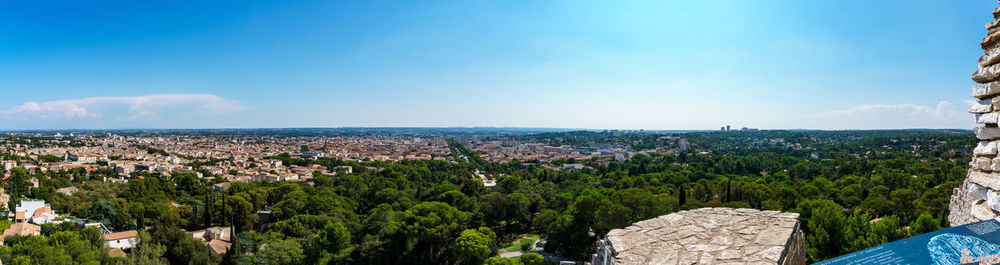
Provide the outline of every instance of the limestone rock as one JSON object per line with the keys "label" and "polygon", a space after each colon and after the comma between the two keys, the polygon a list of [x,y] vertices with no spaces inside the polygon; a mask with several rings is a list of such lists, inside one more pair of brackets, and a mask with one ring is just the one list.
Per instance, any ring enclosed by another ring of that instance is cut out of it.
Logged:
{"label": "limestone rock", "polygon": [[1000,77],[1000,64],[995,64],[989,66],[981,67],[975,72],[971,76],[974,81],[980,83],[986,83],[990,82],[995,81]]}
{"label": "limestone rock", "polygon": [[992,159],[984,157],[976,157],[971,161],[970,166],[971,168],[982,171],[990,171],[992,167]]}
{"label": "limestone rock", "polygon": [[[986,51],[983,55],[979,57],[979,66],[981,67],[995,64],[1000,61],[1000,49],[996,48],[993,48]],[[993,24],[998,22],[996,20],[995,22],[988,24],[987,23],[988,29],[996,29],[998,25]]]}
{"label": "limestone rock", "polygon": [[1000,196],[996,192],[988,191],[986,194],[987,199],[986,197],[987,206],[991,209],[995,211],[1000,211]]}
{"label": "limestone rock", "polygon": [[975,127],[974,130],[975,135],[981,140],[988,140],[1000,138],[1000,128],[994,127]]}
{"label": "limestone rock", "polygon": [[998,124],[998,121],[1000,121],[1000,113],[996,112],[989,112],[991,113],[975,114],[976,119],[976,123],[983,124]]}
{"label": "limestone rock", "polygon": [[984,99],[989,98],[998,94],[1000,94],[1000,82],[996,81],[974,86],[971,95],[976,98],[980,99]]}
{"label": "limestone rock", "polygon": [[1000,32],[993,32],[995,33],[987,34],[987,35],[981,42],[981,46],[983,49],[987,49],[993,44],[997,42],[997,40],[1000,40]]}
{"label": "limestone rock", "polygon": [[980,141],[977,145],[973,151],[973,154],[977,156],[993,156],[997,155],[997,143],[994,141]]}
{"label": "limestone rock", "polygon": [[967,180],[972,183],[979,185],[988,189],[989,190],[1000,190],[1000,178],[997,174],[993,174],[982,172],[974,171],[968,175]]}
{"label": "limestone rock", "polygon": [[993,99],[985,99],[983,100],[975,101],[971,103],[968,109],[969,113],[977,114],[981,114],[988,113],[993,111]]}

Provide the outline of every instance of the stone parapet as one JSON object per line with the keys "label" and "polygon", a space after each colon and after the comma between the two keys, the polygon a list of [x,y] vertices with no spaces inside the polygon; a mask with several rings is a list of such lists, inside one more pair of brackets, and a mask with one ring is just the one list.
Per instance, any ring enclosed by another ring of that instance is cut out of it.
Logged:
{"label": "stone parapet", "polygon": [[591,265],[670,264],[806,264],[804,239],[797,214],[749,209],[717,208],[702,208],[688,211],[683,211],[638,222],[628,227],[610,231],[604,239],[598,241],[598,252],[592,256]]}

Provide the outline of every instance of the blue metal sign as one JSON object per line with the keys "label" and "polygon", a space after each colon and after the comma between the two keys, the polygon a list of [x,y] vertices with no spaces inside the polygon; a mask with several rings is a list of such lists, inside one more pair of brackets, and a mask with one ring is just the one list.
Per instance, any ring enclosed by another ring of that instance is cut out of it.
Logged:
{"label": "blue metal sign", "polygon": [[981,222],[948,228],[904,239],[823,261],[815,264],[832,265],[891,264],[896,265],[948,265],[971,264],[1000,264],[1000,222],[993,219]]}

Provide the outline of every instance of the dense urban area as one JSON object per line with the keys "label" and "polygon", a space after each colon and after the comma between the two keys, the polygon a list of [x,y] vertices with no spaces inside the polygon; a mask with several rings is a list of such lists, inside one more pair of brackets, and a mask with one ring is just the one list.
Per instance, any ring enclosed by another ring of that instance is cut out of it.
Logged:
{"label": "dense urban area", "polygon": [[947,227],[949,197],[966,175],[976,137],[965,130],[831,131],[777,131],[723,128],[713,132],[590,131],[418,128],[49,131],[4,133],[0,136],[3,176],[0,204],[8,218],[0,223],[0,260],[5,264],[548,264],[590,260],[598,240],[611,230],[677,211],[707,207],[754,208],[798,213],[805,236],[807,258],[813,262]]}

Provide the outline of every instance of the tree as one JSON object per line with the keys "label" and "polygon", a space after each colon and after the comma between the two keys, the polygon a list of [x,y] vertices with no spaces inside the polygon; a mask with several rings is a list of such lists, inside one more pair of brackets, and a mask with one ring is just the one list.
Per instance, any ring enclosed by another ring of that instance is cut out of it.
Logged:
{"label": "tree", "polygon": [[825,204],[813,210],[811,216],[808,220],[808,226],[811,236],[807,236],[807,255],[814,261],[820,261],[832,257],[837,256],[841,254],[841,248],[844,244],[843,232],[846,220],[843,212],[840,206],[835,204]]}
{"label": "tree", "polygon": [[453,252],[456,256],[455,263],[460,264],[464,261],[471,261],[476,263],[490,256],[492,251],[491,246],[494,243],[496,236],[489,228],[482,227],[477,230],[475,229],[465,229],[456,240]]}
{"label": "tree", "polygon": [[126,264],[133,265],[166,265],[171,264],[164,258],[164,254],[166,251],[166,247],[153,241],[150,235],[145,231],[140,231],[137,239],[138,245],[130,250],[131,253],[127,256]]}
{"label": "tree", "polygon": [[447,251],[453,243],[453,238],[458,236],[469,219],[469,214],[458,210],[456,208],[441,202],[422,202],[408,209],[403,217],[403,221],[406,225],[405,229],[409,235],[413,237],[417,242],[417,248],[426,251],[426,258],[432,263],[442,263],[441,255]]}
{"label": "tree", "polygon": [[891,191],[889,198],[891,198],[895,215],[898,216],[904,220],[910,220],[916,210],[915,203],[919,197],[919,193],[907,188]]}
{"label": "tree", "polygon": [[351,253],[355,249],[350,245],[351,235],[341,222],[329,222],[324,227],[314,238],[318,254],[316,257],[317,262],[314,264],[341,264]]}
{"label": "tree", "polygon": [[545,261],[544,257],[537,253],[524,253],[520,258],[521,262],[525,265],[542,265],[546,264]]}
{"label": "tree", "polygon": [[516,259],[512,258],[500,257],[490,257],[483,262],[483,265],[519,265],[516,263],[518,263]]}
{"label": "tree", "polygon": [[681,207],[685,204],[686,204],[687,194],[686,190],[685,189],[684,184],[680,184],[679,186],[678,184],[678,202],[679,200],[678,206]]}
{"label": "tree", "polygon": [[937,221],[930,214],[920,214],[910,225],[910,236],[914,236],[938,230],[940,228]]}
{"label": "tree", "polygon": [[234,233],[246,231],[252,231],[254,225],[257,223],[258,217],[254,209],[253,205],[241,196],[228,196],[228,208],[231,212],[232,223],[234,226]]}
{"label": "tree", "polygon": [[258,259],[258,261],[267,264],[298,264],[304,260],[305,256],[303,252],[302,246],[297,239],[280,239],[268,243],[255,255]]}

